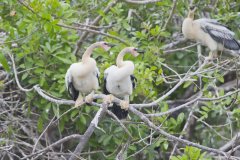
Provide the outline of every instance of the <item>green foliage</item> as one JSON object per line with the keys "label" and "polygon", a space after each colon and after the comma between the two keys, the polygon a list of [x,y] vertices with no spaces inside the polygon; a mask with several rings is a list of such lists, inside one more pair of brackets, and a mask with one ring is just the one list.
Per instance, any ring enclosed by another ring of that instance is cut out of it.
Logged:
{"label": "green foliage", "polygon": [[0,64],[2,64],[3,68],[7,71],[9,72],[10,70],[9,66],[7,62],[6,58],[3,53],[0,53]]}
{"label": "green foliage", "polygon": [[185,146],[187,147],[184,150],[184,154],[180,156],[173,156],[172,155],[171,160],[211,160],[211,158],[206,157],[206,153],[204,152],[205,153],[201,153],[201,150],[197,148],[189,146]]}
{"label": "green foliage", "polygon": [[[0,5],[0,29],[7,33],[4,45],[0,44],[0,62],[6,71],[10,72],[10,68],[7,62],[7,55],[4,50],[10,51],[14,55],[21,84],[28,87],[38,84],[46,91],[52,95],[59,98],[70,99],[65,88],[64,79],[65,74],[70,64],[79,61],[83,52],[91,43],[102,40],[118,45],[111,49],[113,56],[100,49],[95,49],[92,57],[96,59],[101,73],[100,78],[102,84],[103,72],[106,68],[115,63],[116,56],[125,45],[114,39],[95,34],[91,34],[86,38],[77,55],[73,55],[74,50],[77,42],[83,32],[62,27],[57,24],[64,24],[77,27],[77,23],[84,23],[88,17],[91,21],[98,16],[102,16],[97,26],[113,26],[100,30],[106,33],[121,38],[130,46],[138,47],[146,51],[145,55],[135,58],[128,54],[125,58],[134,61],[135,67],[135,75],[138,80],[136,88],[131,97],[131,103],[146,103],[155,100],[174,87],[178,78],[173,72],[162,65],[163,62],[183,76],[191,68],[190,72],[196,70],[197,66],[191,67],[198,59],[195,47],[182,51],[178,51],[172,54],[164,54],[161,47],[177,39],[181,29],[181,20],[186,16],[189,0],[178,1],[174,14],[167,27],[163,28],[169,16],[173,1],[166,0],[144,5],[138,5],[130,4],[120,1],[105,15],[104,8],[112,1],[100,0],[96,1],[78,0],[28,0],[24,1],[33,11],[23,6],[16,0],[1,0]],[[192,138],[204,145],[220,147],[219,137],[200,122],[205,121],[211,125],[216,125],[234,122],[232,125],[236,128],[240,128],[240,110],[236,107],[239,103],[240,96],[234,94],[215,101],[202,101],[194,110],[198,118]],[[158,155],[171,152],[173,146],[166,138],[156,133],[140,122],[139,118],[130,113],[132,123],[124,123],[133,137],[132,142],[128,147],[126,158],[144,148],[141,153],[145,159],[160,159]],[[87,146],[89,151],[104,150],[104,154],[100,153],[94,154],[92,159],[114,159],[120,145],[126,143],[128,136],[116,122],[106,116],[99,126],[102,130],[96,129]],[[37,112],[37,127],[39,134],[43,131],[46,125],[53,116],[58,117],[68,110],[70,106],[58,105],[48,102],[33,91],[26,94],[25,105],[32,111]],[[84,105],[79,109],[75,109],[60,118],[58,125],[61,134],[66,135],[70,133],[84,133],[98,109],[97,107]],[[217,19],[236,31],[236,36],[239,37],[239,25],[240,19],[237,6],[232,8],[230,4],[222,0],[217,1],[215,8],[209,9],[208,5],[212,2],[195,0],[199,8],[195,17],[200,17],[203,10],[207,9],[212,18]],[[191,94],[196,94],[199,90],[199,75],[193,75],[180,87],[172,94],[159,103],[158,108],[151,108],[140,110],[146,114],[164,112],[171,108],[178,106],[178,99],[185,101],[185,92],[191,90]],[[225,70],[220,67],[211,71],[212,65],[204,67],[210,69],[202,73],[202,98],[215,98],[226,95],[227,91],[217,87],[226,82]],[[174,115],[167,115],[151,118],[152,122],[162,128],[167,132],[175,135],[186,134],[182,130],[188,116],[188,111],[184,110]],[[171,160],[209,159],[200,149],[192,147],[185,147],[183,155],[172,157]],[[233,129],[228,125],[215,129],[229,138],[228,132]],[[129,9],[133,9],[137,13],[129,16]],[[173,48],[187,47],[187,42]],[[232,104],[234,98],[236,101],[229,110],[225,110]],[[203,50],[203,55],[207,55],[209,51]],[[166,101],[177,101],[174,105]],[[150,146],[150,141],[149,134],[152,134]],[[17,48],[11,45],[17,43]],[[128,159],[138,159],[133,156]],[[229,117],[228,112],[233,112]]]}

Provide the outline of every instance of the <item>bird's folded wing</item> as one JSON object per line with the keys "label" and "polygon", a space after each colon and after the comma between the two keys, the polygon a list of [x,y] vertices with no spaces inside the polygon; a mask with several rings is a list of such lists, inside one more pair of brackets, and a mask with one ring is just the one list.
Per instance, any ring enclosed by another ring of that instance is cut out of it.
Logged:
{"label": "bird's folded wing", "polygon": [[234,39],[234,32],[230,31],[227,27],[221,24],[215,20],[207,19],[198,19],[200,20],[196,20],[196,22],[200,23],[201,29],[205,32],[209,34],[215,41],[221,44],[226,48],[232,50],[239,50],[240,46],[238,42]]}

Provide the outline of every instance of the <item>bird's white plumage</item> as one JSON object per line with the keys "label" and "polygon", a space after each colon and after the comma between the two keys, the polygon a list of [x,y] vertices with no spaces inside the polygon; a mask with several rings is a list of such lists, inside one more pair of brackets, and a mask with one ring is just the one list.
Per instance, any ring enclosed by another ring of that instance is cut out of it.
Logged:
{"label": "bird's white plumage", "polygon": [[120,98],[124,98],[124,96],[133,94],[132,93],[133,87],[132,82],[130,77],[133,73],[134,69],[134,64],[130,61],[124,61],[124,63],[125,63],[123,67],[118,67],[114,65],[113,65],[105,70],[104,73],[104,77],[106,81],[106,88],[108,91],[110,93]]}
{"label": "bird's white plumage", "polygon": [[95,59],[89,58],[88,63],[81,63],[83,62],[74,63],[70,66],[66,74],[65,79],[65,83],[68,90],[68,84],[72,82],[75,89],[81,93],[84,94],[88,94],[94,90],[97,90],[99,86],[98,80],[99,70],[96,65]]}

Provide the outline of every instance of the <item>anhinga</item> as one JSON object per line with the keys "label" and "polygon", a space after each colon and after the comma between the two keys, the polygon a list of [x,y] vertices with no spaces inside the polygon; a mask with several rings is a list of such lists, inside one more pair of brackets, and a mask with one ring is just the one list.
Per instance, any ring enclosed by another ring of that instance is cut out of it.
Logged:
{"label": "anhinga", "polygon": [[240,46],[239,42],[235,39],[234,38],[234,32],[231,31],[225,26],[214,19],[201,18],[201,19],[194,20],[194,13],[197,7],[193,6],[189,8],[189,10],[188,17],[184,19],[182,27],[182,31],[185,37],[185,38],[195,40],[207,46],[210,50],[211,51],[209,57],[212,58],[216,56],[218,51],[221,51],[226,48],[226,49],[233,50],[240,50]]}
{"label": "anhinga", "polygon": [[65,84],[69,94],[75,102],[75,106],[79,106],[79,105],[83,104],[83,96],[87,95],[84,100],[88,103],[92,102],[92,97],[94,93],[99,87],[99,78],[98,80],[99,74],[99,69],[97,68],[96,61],[92,58],[90,57],[94,49],[100,47],[107,51],[112,47],[112,45],[106,42],[100,41],[102,42],[97,42],[89,46],[85,52],[82,57],[82,61],[81,62],[73,63],[69,68],[66,73],[65,78]]}
{"label": "anhinga", "polygon": [[[123,61],[123,58],[126,53],[130,53],[135,57],[139,55],[139,53],[143,53],[144,52],[137,49],[138,48],[131,47],[127,47],[122,50],[118,55],[116,61],[116,65],[113,65],[108,68],[104,71],[104,86],[103,90],[104,94],[110,94],[116,97],[124,100],[125,101],[121,101],[120,106],[113,102],[113,106],[109,108],[116,116],[120,119],[126,118],[128,114],[129,101],[129,97],[132,93],[133,88],[135,87],[135,83],[136,79],[133,74],[134,70],[134,63],[131,61]],[[109,96],[109,99],[111,99],[111,96]]]}

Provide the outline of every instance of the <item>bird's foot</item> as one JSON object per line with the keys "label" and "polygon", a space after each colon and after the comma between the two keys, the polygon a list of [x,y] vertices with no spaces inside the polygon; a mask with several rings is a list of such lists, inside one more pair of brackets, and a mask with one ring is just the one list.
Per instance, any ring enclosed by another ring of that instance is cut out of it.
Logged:
{"label": "bird's foot", "polygon": [[128,110],[129,106],[129,102],[127,101],[121,101],[120,103],[121,109]]}
{"label": "bird's foot", "polygon": [[92,103],[93,101],[93,95],[95,94],[91,93],[85,97],[85,102],[88,103]]}
{"label": "bird's foot", "polygon": [[202,55],[201,55],[198,57],[199,61],[204,62],[206,58],[206,57]]}
{"label": "bird's foot", "polygon": [[205,57],[205,61],[212,61],[213,59],[213,57],[211,56],[207,56],[209,57]]}
{"label": "bird's foot", "polygon": [[75,107],[78,107],[84,104],[83,98],[78,98],[75,102]]}
{"label": "bird's foot", "polygon": [[209,52],[209,56],[204,59],[209,62],[214,60],[218,59],[218,53],[216,52]]}
{"label": "bird's foot", "polygon": [[106,95],[104,99],[103,98],[103,103],[107,104],[111,104],[114,99],[114,97],[111,93],[110,95]]}
{"label": "bird's foot", "polygon": [[207,62],[208,63],[214,61],[212,60],[216,60],[210,55],[206,57],[205,56],[201,56],[199,57],[199,61],[202,63]]}

